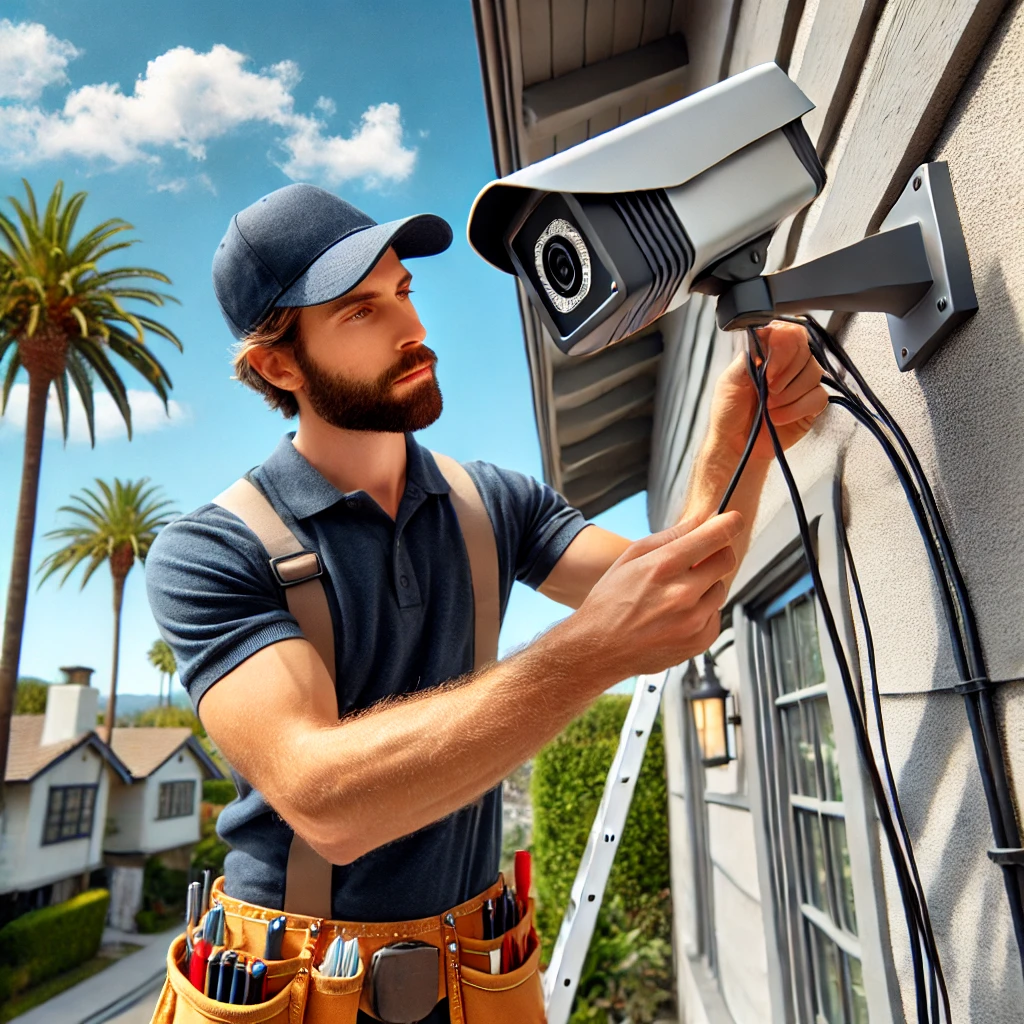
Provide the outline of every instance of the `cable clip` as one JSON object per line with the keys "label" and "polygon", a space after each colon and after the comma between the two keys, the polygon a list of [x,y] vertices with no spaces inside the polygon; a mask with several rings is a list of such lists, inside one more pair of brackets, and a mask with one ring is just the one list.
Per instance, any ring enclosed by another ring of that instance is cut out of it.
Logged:
{"label": "cable clip", "polygon": [[992,685],[992,681],[986,677],[977,677],[963,682],[953,687],[956,693],[964,695],[979,692],[986,690]]}
{"label": "cable clip", "polygon": [[1002,866],[1017,866],[1024,867],[1024,849],[1018,848],[995,848],[987,851],[988,857],[996,864]]}

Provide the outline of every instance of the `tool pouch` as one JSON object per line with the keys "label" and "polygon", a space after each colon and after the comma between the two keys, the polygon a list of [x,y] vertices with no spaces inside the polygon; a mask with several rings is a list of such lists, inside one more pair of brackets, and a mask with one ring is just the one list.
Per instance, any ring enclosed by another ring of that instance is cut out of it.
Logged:
{"label": "tool pouch", "polygon": [[[151,1024],[355,1024],[359,1010],[382,1020],[385,1007],[375,1005],[373,985],[366,969],[378,950],[406,942],[427,943],[438,948],[437,1000],[447,997],[451,1024],[546,1024],[539,964],[539,942],[533,926],[533,900],[522,920],[499,939],[483,940],[480,907],[501,890],[500,882],[479,896],[438,917],[406,922],[364,924],[316,919],[288,913],[281,960],[267,962],[265,1001],[244,1006],[222,1003],[194,989],[185,970],[185,935],[175,938],[168,952],[166,978]],[[214,900],[225,906],[225,947],[260,957],[268,924],[281,911],[251,905],[224,895],[220,878],[214,885]],[[322,977],[314,965],[332,939],[338,934],[359,939],[361,962],[354,978]],[[506,973],[489,974],[491,950],[499,950],[507,937],[526,958],[516,969]]]}

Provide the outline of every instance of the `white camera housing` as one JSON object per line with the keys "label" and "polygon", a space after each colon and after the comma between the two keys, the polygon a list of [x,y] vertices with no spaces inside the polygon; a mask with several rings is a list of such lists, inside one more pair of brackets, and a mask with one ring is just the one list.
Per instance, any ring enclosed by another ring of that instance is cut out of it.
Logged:
{"label": "white camera housing", "polygon": [[[631,335],[687,300],[692,290],[718,291],[708,277],[730,256],[761,240],[750,258],[756,262],[778,224],[813,200],[825,185],[825,172],[799,119],[814,106],[778,66],[771,62],[751,69],[487,185],[476,198],[467,227],[470,244],[488,263],[519,277],[557,346],[568,354],[587,354]],[[739,276],[755,277],[764,267],[755,265]]]}

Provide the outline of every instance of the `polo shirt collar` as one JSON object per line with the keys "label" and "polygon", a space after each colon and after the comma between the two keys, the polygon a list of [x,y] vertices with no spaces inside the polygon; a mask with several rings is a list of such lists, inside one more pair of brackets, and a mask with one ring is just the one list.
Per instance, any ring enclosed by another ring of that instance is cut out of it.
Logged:
{"label": "polo shirt collar", "polygon": [[[293,444],[294,431],[283,436],[267,460],[261,465],[261,470],[295,517],[301,519],[318,514],[356,492],[343,493],[333,485],[296,450]],[[450,488],[429,452],[417,443],[412,434],[406,434],[406,492],[413,483],[426,493],[437,494],[449,493]]]}

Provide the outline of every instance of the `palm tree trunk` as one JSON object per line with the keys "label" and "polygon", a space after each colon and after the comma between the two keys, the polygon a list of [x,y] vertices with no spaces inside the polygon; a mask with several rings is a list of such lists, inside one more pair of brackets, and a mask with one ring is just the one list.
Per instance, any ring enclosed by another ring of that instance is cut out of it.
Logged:
{"label": "palm tree trunk", "polygon": [[112,738],[112,731],[115,721],[117,683],[118,685],[119,653],[122,609],[125,580],[125,575],[113,575],[113,594],[114,628],[112,660],[111,680],[104,725],[104,741],[110,745]]}
{"label": "palm tree trunk", "polygon": [[9,744],[10,726],[19,667],[30,573],[47,403],[50,379],[39,372],[29,375],[29,386],[22,473],[11,569],[5,614],[2,646],[0,650],[0,811],[4,807],[3,768],[6,764]]}

